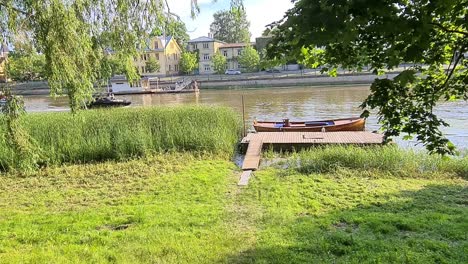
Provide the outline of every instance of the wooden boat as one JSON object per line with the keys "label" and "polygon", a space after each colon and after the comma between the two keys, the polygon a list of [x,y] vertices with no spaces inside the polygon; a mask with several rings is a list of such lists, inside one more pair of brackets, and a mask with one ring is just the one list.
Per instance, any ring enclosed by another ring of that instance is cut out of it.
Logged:
{"label": "wooden boat", "polygon": [[254,121],[254,127],[257,132],[322,132],[351,131],[363,131],[365,127],[365,119],[357,117],[353,118],[349,118],[337,119],[314,121],[290,122],[289,119],[285,119],[281,122],[259,121]]}
{"label": "wooden boat", "polygon": [[92,102],[88,104],[88,107],[91,108],[110,107],[118,107],[127,106],[131,104],[131,102],[126,100],[110,98],[111,97],[107,97],[103,98],[97,98]]}

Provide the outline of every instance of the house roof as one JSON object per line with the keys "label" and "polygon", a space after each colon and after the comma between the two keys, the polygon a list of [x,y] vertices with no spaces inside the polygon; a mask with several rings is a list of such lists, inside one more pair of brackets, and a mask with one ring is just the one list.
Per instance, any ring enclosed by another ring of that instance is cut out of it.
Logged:
{"label": "house roof", "polygon": [[224,42],[217,40],[216,39],[204,36],[200,37],[199,37],[188,41],[188,43],[205,42],[219,42],[224,43]]}
{"label": "house roof", "polygon": [[165,36],[167,37],[161,36],[155,37],[160,40],[163,46],[157,49],[154,49],[154,46],[152,42],[151,42],[154,38],[147,39],[145,45],[146,46],[144,50],[145,51],[164,51],[165,47],[166,48],[173,38],[172,36]]}
{"label": "house roof", "polygon": [[165,49],[170,42],[173,37],[172,36],[168,36],[164,37],[165,36],[159,36],[158,39],[160,39],[162,44],[164,47]]}
{"label": "house roof", "polygon": [[[139,48],[138,49],[138,50],[143,51],[159,51],[163,52],[173,38],[172,36],[168,36],[164,37],[163,36],[159,36],[155,38],[158,38],[159,39],[164,47],[164,48],[160,47],[162,48],[155,49],[153,48],[154,46],[152,42],[152,41],[154,38],[147,38],[144,44],[145,48],[143,50]],[[105,48],[104,51],[106,54],[110,54],[115,53],[113,52],[115,51],[110,48]],[[177,45],[178,46],[177,42],[175,42]]]}
{"label": "house roof", "polygon": [[219,47],[220,49],[225,48],[240,48],[245,47],[249,45],[253,45],[255,43],[229,43],[225,44]]}

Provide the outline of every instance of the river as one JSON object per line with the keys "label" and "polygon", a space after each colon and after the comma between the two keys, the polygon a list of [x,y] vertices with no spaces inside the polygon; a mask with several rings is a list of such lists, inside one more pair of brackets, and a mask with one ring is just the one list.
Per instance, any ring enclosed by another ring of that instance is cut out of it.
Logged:
{"label": "river", "polygon": [[[258,120],[280,120],[287,117],[291,120],[313,120],[357,116],[362,112],[359,107],[360,103],[369,95],[369,85],[359,86],[331,86],[268,88],[209,90],[203,90],[198,94],[174,94],[121,96],[132,101],[132,106],[169,105],[199,104],[230,106],[242,114],[242,97],[244,97],[246,123],[249,129],[252,129],[251,125],[254,118]],[[436,114],[451,125],[443,130],[448,138],[460,149],[468,149],[468,102],[462,101],[441,103],[436,110]],[[52,99],[46,96],[29,96],[25,98],[26,110],[30,112],[45,111],[66,111],[68,102],[66,98]],[[367,121],[366,130],[374,131],[379,129],[376,116],[372,115]],[[401,146],[414,146],[416,142],[397,140]]]}

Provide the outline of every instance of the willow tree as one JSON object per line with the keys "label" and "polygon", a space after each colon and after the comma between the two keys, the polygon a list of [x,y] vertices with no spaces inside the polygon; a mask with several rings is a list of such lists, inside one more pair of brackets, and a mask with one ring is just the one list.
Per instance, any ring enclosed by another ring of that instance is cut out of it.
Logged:
{"label": "willow tree", "polygon": [[[76,111],[91,97],[94,85],[109,78],[112,71],[104,58],[109,53],[121,63],[129,80],[135,80],[138,76],[133,63],[133,57],[137,55],[139,44],[145,40],[156,24],[161,23],[164,16],[171,13],[166,3],[160,0],[144,0],[140,1],[126,0],[76,0],[72,1],[64,0],[0,0],[0,20],[1,42],[11,43],[17,40],[18,36],[25,36],[21,40],[31,42],[38,51],[45,55],[46,63],[45,73],[53,96],[67,93],[72,111]],[[197,11],[197,0],[187,0],[187,4],[192,3],[192,10]]]}
{"label": "willow tree", "polygon": [[[316,67],[321,66],[326,70],[333,71],[338,67],[358,70],[367,65],[376,73],[393,69],[403,63],[409,63],[413,65],[393,79],[380,78],[375,80],[371,87],[371,93],[361,106],[365,110],[363,115],[368,117],[370,109],[376,109],[387,139],[404,133],[408,137],[415,135],[418,141],[423,143],[431,153],[454,154],[454,146],[445,138],[440,127],[449,125],[434,113],[435,106],[441,101],[460,100],[468,100],[468,59],[463,57],[468,51],[468,0],[381,0],[338,0],[334,1],[318,0],[296,0],[293,8],[288,11],[284,19],[272,25],[277,27],[269,51],[270,56],[280,56],[291,55]],[[319,51],[314,47],[321,47]]]}

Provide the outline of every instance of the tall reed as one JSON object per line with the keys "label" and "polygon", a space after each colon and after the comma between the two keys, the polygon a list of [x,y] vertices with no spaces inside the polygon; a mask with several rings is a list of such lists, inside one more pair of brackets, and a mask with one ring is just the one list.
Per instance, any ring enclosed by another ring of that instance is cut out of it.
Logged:
{"label": "tall reed", "polygon": [[[219,154],[229,154],[234,151],[234,147],[239,137],[241,124],[238,116],[233,110],[222,107],[194,106],[174,107],[128,108],[84,111],[74,115],[67,113],[41,113],[29,114],[21,118],[21,124],[31,137],[34,143],[39,147],[40,165],[44,165],[68,163],[81,163],[106,160],[120,160],[132,157],[142,156],[150,152],[179,151],[188,151],[207,152]],[[5,146],[5,126],[0,124],[0,169],[6,170],[10,169],[13,162],[12,150]]]}
{"label": "tall reed", "polygon": [[365,171],[377,171],[396,176],[411,176],[429,175],[432,173],[449,173],[463,178],[468,179],[468,156],[458,157],[444,157],[437,155],[430,155],[424,152],[420,151],[400,149],[396,146],[376,147],[333,146],[335,147],[321,147],[303,151],[294,154],[288,159],[289,167],[299,172],[304,174],[333,172],[341,168]]}

